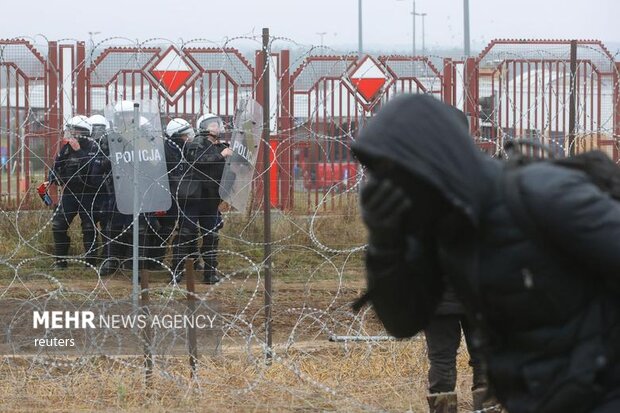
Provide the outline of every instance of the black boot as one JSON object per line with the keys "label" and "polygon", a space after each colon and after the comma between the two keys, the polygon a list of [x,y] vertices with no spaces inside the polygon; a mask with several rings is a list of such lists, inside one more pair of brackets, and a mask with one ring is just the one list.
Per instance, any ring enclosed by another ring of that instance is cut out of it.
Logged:
{"label": "black boot", "polygon": [[204,270],[203,277],[203,283],[206,284],[213,285],[211,284],[216,284],[221,281],[221,279],[217,274],[217,270],[216,270],[212,268],[208,268]]}
{"label": "black boot", "polygon": [[482,410],[486,412],[493,413],[502,413],[502,408],[498,400],[489,392],[487,388],[479,388],[481,389],[472,390],[473,410],[476,411]]}
{"label": "black boot", "polygon": [[180,285],[182,281],[184,274],[184,270],[176,270],[174,271],[170,281],[170,284],[175,285]]}
{"label": "black boot", "polygon": [[105,259],[100,268],[100,275],[102,276],[106,276],[113,275],[119,268],[120,263],[119,260],[115,257],[110,257]]}
{"label": "black boot", "polygon": [[213,231],[204,236],[201,250],[201,254],[204,262],[203,282],[206,284],[215,284],[222,280],[218,275],[217,268],[218,264],[216,251],[219,243],[219,236],[217,232]]}
{"label": "black boot", "polygon": [[427,395],[427,399],[429,406],[429,413],[457,413],[457,396],[455,392],[448,392],[444,393],[436,393]]}
{"label": "black boot", "polygon": [[56,258],[53,264],[52,265],[52,269],[66,269],[68,265],[67,261],[64,259],[60,258]]}

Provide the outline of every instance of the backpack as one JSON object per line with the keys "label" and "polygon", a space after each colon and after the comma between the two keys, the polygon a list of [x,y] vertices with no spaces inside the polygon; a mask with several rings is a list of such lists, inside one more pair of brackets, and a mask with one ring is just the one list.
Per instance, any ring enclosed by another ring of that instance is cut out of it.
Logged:
{"label": "backpack", "polygon": [[[593,184],[606,193],[613,199],[620,202],[620,167],[607,155],[602,151],[594,150],[561,158],[554,157],[549,147],[539,143],[528,140],[515,139],[505,143],[505,149],[509,157],[506,162],[503,177],[503,191],[509,212],[521,229],[536,243],[545,249],[550,250],[546,242],[546,237],[540,227],[535,224],[522,198],[519,186],[519,172],[520,168],[535,162],[547,162],[570,169],[578,170],[586,174]],[[550,156],[546,159],[539,156],[531,156],[523,153],[522,147],[538,148],[538,154],[545,152]],[[551,248],[551,253],[558,256],[560,251],[555,251]],[[607,277],[610,283],[614,284],[614,277]],[[615,290],[620,291],[620,285],[612,285]]]}

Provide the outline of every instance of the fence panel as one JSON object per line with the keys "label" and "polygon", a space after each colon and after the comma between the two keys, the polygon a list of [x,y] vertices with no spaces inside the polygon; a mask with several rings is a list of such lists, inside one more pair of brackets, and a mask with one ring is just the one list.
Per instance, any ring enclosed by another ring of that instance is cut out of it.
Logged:
{"label": "fence panel", "polygon": [[49,163],[52,149],[49,138],[54,128],[55,117],[54,106],[49,103],[57,98],[48,88],[57,78],[55,65],[47,60],[29,41],[19,39],[17,40],[0,40],[0,203],[8,207],[24,206],[25,194],[31,191],[33,184],[43,180],[45,165]]}
{"label": "fence panel", "polygon": [[[500,151],[503,144],[507,139],[520,138],[532,139],[552,147],[558,153],[568,154],[571,150],[570,138],[575,139],[573,144],[575,152],[600,148],[613,157],[617,156],[614,141],[614,113],[617,103],[614,98],[617,79],[614,59],[599,41],[576,41],[576,57],[571,71],[571,41],[493,41],[475,60],[476,67],[474,71],[466,72],[467,100],[475,103],[464,108],[472,115],[472,131],[475,136],[495,151]],[[571,102],[574,102],[574,121],[571,121]]]}

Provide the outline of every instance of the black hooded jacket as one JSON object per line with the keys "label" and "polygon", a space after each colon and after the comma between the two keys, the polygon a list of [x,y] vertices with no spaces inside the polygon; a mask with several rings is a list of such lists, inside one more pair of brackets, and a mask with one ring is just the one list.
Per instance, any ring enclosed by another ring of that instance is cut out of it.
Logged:
{"label": "black hooded jacket", "polygon": [[[620,277],[620,205],[592,184],[583,173],[545,163],[532,164],[521,170],[519,183],[527,208],[553,244],[542,246],[532,240],[520,229],[507,209],[502,186],[503,164],[482,154],[449,107],[430,96],[410,95],[393,99],[370,121],[353,147],[354,154],[372,171],[380,172],[387,161],[395,167],[394,180],[408,192],[408,182],[419,180],[438,191],[450,207],[426,234],[407,232],[405,245],[401,251],[384,252],[368,249],[367,262],[369,288],[382,283],[394,283],[394,287],[384,287],[383,292],[394,296],[373,298],[373,305],[389,332],[398,336],[411,335],[424,327],[442,293],[443,283],[436,281],[446,274],[465,307],[487,335],[486,350],[489,380],[498,397],[511,413],[530,412],[586,412],[620,386],[618,351],[620,347],[619,292],[608,287],[612,277]],[[413,202],[426,195],[409,190]]]}

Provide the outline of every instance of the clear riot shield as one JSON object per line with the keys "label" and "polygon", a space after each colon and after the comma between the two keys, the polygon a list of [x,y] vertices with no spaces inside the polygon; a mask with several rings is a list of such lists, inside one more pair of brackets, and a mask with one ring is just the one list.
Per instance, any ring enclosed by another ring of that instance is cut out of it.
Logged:
{"label": "clear riot shield", "polygon": [[[162,129],[158,103],[154,100],[120,101],[106,107],[104,111],[105,117],[111,122],[111,128],[108,137],[116,202],[119,212],[130,215],[134,212],[134,167],[137,161],[137,184],[136,188],[139,207],[138,213],[161,211],[167,211],[171,206],[171,200],[166,163]],[[138,104],[139,114],[138,126],[134,120],[134,103]]]}
{"label": "clear riot shield", "polygon": [[219,190],[220,197],[238,211],[245,211],[250,196],[261,137],[263,116],[262,106],[252,99],[240,100],[233,122],[234,126],[230,144],[233,154],[228,158],[224,168]]}

